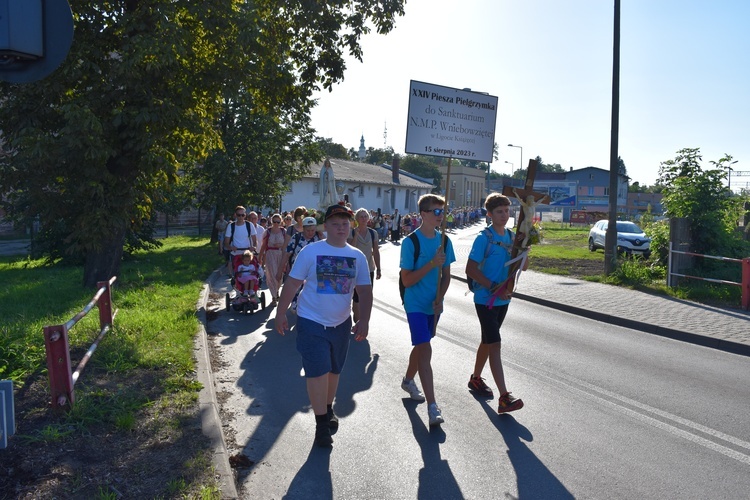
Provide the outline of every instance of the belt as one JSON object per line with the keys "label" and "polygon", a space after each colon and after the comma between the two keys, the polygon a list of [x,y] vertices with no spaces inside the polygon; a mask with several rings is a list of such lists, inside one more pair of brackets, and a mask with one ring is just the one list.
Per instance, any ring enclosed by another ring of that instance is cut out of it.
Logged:
{"label": "belt", "polygon": [[280,250],[280,247],[267,247],[267,250]]}

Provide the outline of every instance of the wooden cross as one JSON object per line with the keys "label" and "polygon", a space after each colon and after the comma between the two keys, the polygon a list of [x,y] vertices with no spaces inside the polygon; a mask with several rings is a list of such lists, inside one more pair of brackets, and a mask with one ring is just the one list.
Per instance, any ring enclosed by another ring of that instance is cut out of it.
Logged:
{"label": "wooden cross", "polygon": [[[522,205],[522,209],[517,217],[516,234],[511,253],[511,260],[518,256],[519,251],[523,249],[522,245],[528,231],[522,231],[521,228],[526,216],[523,204],[532,202],[528,197],[533,197],[533,205],[549,203],[548,195],[532,191],[538,163],[536,160],[530,158],[525,183],[523,189],[514,188],[511,186],[504,186],[502,194],[511,198],[518,198]],[[515,261],[509,268],[507,284],[506,290],[514,291],[516,274],[521,265],[521,261]]]}

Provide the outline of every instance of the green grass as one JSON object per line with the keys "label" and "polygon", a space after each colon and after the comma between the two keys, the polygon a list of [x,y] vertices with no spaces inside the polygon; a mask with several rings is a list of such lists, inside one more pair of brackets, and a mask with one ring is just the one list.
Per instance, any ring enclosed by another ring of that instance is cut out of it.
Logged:
{"label": "green grass", "polygon": [[[215,260],[206,257],[206,238],[180,236],[163,240],[165,246],[147,253],[141,252],[128,258],[123,264],[113,291],[113,305],[119,309],[113,330],[105,336],[92,362],[109,372],[123,372],[137,367],[165,369],[170,375],[182,375],[193,370],[192,339],[196,329],[195,304],[203,281],[216,265]],[[20,386],[30,374],[45,367],[43,326],[63,323],[79,312],[95,293],[81,287],[82,273],[81,268],[56,265],[47,266],[40,260],[6,258],[0,258],[0,319],[0,377],[11,379]],[[95,310],[73,328],[69,334],[71,349],[88,347],[98,333],[98,316]]]}
{"label": "green grass", "polygon": [[[57,443],[94,426],[110,426],[114,432],[131,432],[137,425],[140,412],[148,408],[158,415],[179,409],[194,407],[201,387],[194,379],[193,342],[198,326],[195,307],[204,280],[218,264],[206,237],[178,236],[165,239],[161,248],[128,256],[123,263],[112,293],[114,307],[119,309],[112,329],[106,334],[75,387],[76,404],[58,423],[50,424],[34,434],[18,437],[27,442]],[[21,388],[30,381],[42,379],[46,382],[46,359],[43,331],[45,325],[63,324],[84,308],[96,291],[82,288],[82,269],[58,264],[46,265],[42,261],[25,258],[0,257],[0,361],[0,378],[13,380],[15,386]],[[74,366],[99,333],[99,314],[95,308],[68,333]],[[156,420],[168,433],[176,426],[174,416]],[[214,485],[210,482],[196,486],[201,491],[215,491]],[[143,391],[144,384],[135,387],[131,377],[146,381],[149,391]],[[104,490],[100,497],[109,497]]]}
{"label": "green grass", "polygon": [[538,257],[562,259],[602,260],[602,254],[589,251],[587,245],[588,233],[588,229],[560,227],[551,226],[548,222],[543,228],[543,239],[541,243],[533,246],[531,253],[532,258]]}
{"label": "green grass", "polygon": [[[602,274],[584,277],[585,280],[607,283],[709,304],[731,307],[737,307],[741,301],[741,292],[739,287],[715,284],[694,280],[683,280],[677,288],[666,287],[666,267],[659,264],[654,254],[650,260],[618,258],[616,270],[610,276],[604,275],[604,250],[588,251],[588,240],[589,228],[567,227],[563,224],[545,223],[543,227],[543,240],[541,244],[534,245],[530,255],[531,266],[538,271],[551,274],[568,275],[570,262],[585,260],[602,261]],[[737,282],[737,267],[732,267],[728,272],[725,266],[714,265],[707,270],[707,277]],[[534,268],[535,259],[545,258],[545,266]],[[547,259],[560,262],[558,266],[551,264]],[[697,271],[692,274],[701,275]]]}

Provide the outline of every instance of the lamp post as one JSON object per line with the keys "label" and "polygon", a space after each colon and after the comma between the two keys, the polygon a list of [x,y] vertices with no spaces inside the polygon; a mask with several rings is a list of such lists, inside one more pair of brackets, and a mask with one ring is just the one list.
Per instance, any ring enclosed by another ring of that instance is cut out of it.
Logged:
{"label": "lamp post", "polygon": [[511,165],[511,178],[513,177],[514,169],[514,163],[512,162],[506,161],[504,162]]}
{"label": "lamp post", "polygon": [[512,145],[514,144],[508,144],[508,147],[515,147],[520,149],[520,156],[521,154],[520,163],[520,168],[523,168],[523,150],[522,146]]}

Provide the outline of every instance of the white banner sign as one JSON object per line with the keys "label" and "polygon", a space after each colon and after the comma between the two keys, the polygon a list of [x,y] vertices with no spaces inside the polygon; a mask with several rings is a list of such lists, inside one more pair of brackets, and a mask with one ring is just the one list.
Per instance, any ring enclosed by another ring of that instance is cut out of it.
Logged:
{"label": "white banner sign", "polygon": [[493,159],[494,138],[498,103],[498,97],[482,93],[445,87],[412,80],[410,84],[410,93],[405,153],[409,153],[479,161],[491,163]]}

